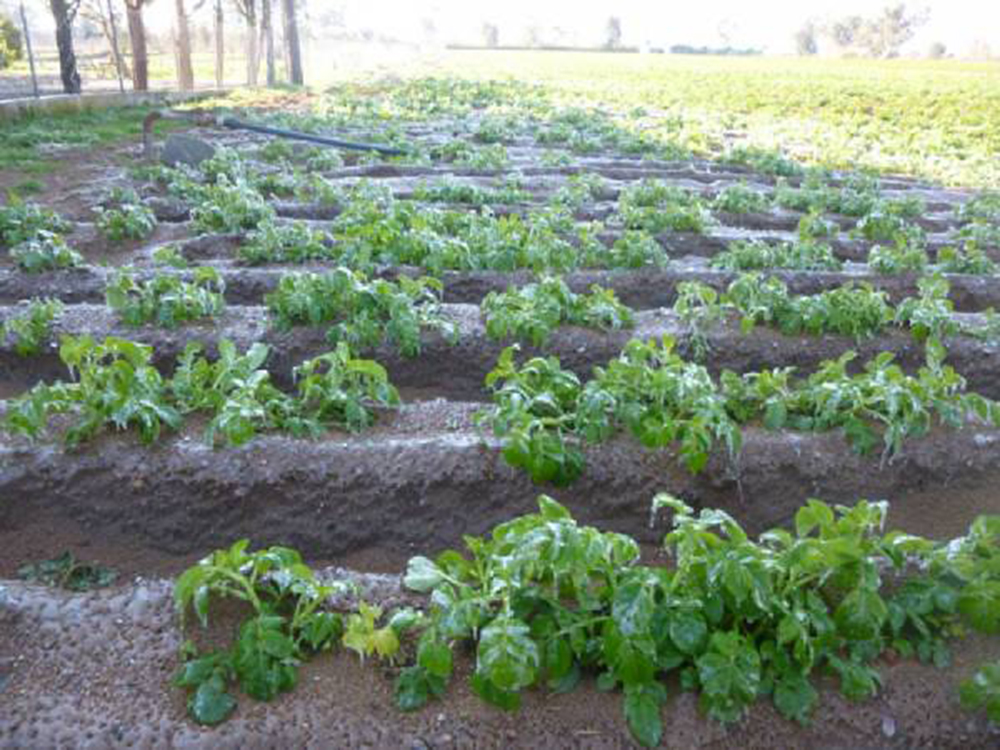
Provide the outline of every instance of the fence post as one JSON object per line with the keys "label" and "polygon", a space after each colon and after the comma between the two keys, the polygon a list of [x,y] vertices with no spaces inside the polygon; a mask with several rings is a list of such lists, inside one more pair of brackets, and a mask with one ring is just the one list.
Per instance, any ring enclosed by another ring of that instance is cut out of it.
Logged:
{"label": "fence post", "polygon": [[29,62],[34,98],[40,97],[36,72],[35,63],[29,30],[26,18],[23,0],[19,8],[23,31]]}

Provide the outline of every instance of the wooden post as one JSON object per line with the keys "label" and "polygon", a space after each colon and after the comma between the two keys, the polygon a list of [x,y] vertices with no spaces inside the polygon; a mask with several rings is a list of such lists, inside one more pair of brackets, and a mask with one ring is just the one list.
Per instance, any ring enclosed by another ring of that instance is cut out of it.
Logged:
{"label": "wooden post", "polygon": [[29,30],[26,18],[23,1],[22,1],[19,8],[26,48],[29,60],[29,64],[33,90],[33,94],[35,98],[40,98],[35,63]]}

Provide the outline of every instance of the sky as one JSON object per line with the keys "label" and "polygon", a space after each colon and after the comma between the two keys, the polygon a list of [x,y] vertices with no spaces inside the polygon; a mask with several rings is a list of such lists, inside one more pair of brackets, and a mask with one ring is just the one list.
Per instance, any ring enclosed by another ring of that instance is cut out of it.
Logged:
{"label": "sky", "polygon": [[[425,37],[425,18],[433,19],[438,41],[479,41],[482,24],[487,21],[498,25],[501,43],[524,43],[528,27],[535,25],[545,28],[559,26],[567,32],[566,43],[599,44],[609,15],[621,17],[624,44],[666,46],[682,43],[721,47],[720,25],[729,32],[732,46],[761,48],[772,53],[792,52],[794,32],[811,16],[820,19],[850,14],[873,15],[888,3],[878,0],[701,0],[695,2],[672,0],[419,0],[305,0],[309,17],[318,17],[333,10],[341,10],[349,29],[367,28],[387,36],[417,41]],[[960,54],[979,38],[989,42],[995,52],[1000,50],[1000,0],[910,0],[909,7],[927,7],[931,17],[910,45],[921,52],[933,41],[941,41],[951,50]],[[152,0],[146,11],[147,24],[153,32],[167,32],[173,22],[174,0]],[[46,0],[24,0],[40,21],[46,20]],[[209,25],[211,3],[206,3],[195,22]],[[0,6],[15,7],[17,0],[0,0]],[[186,0],[190,8],[198,0]]]}
{"label": "sky", "polygon": [[[600,41],[609,15],[621,17],[624,43],[640,45],[645,42],[666,46],[679,43],[720,46],[719,25],[725,23],[734,46],[762,47],[773,52],[793,51],[793,34],[807,18],[877,13],[886,4],[877,0],[703,0],[694,3],[671,0],[620,0],[597,2],[589,0],[415,0],[307,0],[313,12],[331,4],[343,7],[348,22],[406,36],[420,26],[419,17],[433,17],[442,37],[476,35],[484,20],[498,24],[502,43],[505,35],[519,37],[529,25],[562,26],[585,43]],[[927,7],[931,18],[912,43],[922,49],[938,39],[954,50],[968,46],[978,38],[984,38],[1000,49],[1000,0],[915,0],[909,5]]]}

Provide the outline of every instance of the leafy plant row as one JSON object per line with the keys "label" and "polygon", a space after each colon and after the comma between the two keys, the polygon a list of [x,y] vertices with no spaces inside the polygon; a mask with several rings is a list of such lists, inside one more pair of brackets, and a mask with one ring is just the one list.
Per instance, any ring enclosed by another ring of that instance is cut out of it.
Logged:
{"label": "leafy plant row", "polygon": [[[268,700],[294,687],[300,662],[340,642],[360,655],[405,662],[396,679],[396,701],[403,710],[415,710],[444,695],[455,672],[455,649],[473,649],[471,687],[485,700],[506,710],[517,710],[524,690],[543,687],[563,693],[594,676],[600,689],[624,691],[624,717],[635,740],[646,746],[658,746],[663,734],[661,710],[673,677],[684,691],[697,691],[701,710],[718,721],[735,722],[758,700],[769,699],[783,716],[806,725],[820,700],[812,678],[831,674],[846,697],[857,702],[877,694],[883,681],[873,663],[888,650],[942,667],[950,663],[948,640],[963,633],[965,625],[987,633],[1000,633],[1000,517],[978,517],[963,537],[942,544],[899,532],[883,533],[889,504],[861,501],[850,508],[809,500],[795,515],[793,531],[774,529],[754,540],[722,510],[695,511],[677,499],[663,493],[654,498],[652,511],[671,510],[673,528],[663,541],[671,566],[642,565],[638,543],[627,536],[578,525],[565,508],[547,496],[539,497],[539,511],[501,524],[484,538],[467,537],[465,550],[411,558],[403,585],[429,597],[424,612],[404,608],[388,614],[361,601],[355,613],[330,611],[328,599],[346,585],[320,582],[294,551],[279,546],[249,554],[246,539],[214,553],[180,576],[174,591],[182,626],[191,609],[206,626],[211,599],[236,597],[250,606],[231,646],[204,653],[187,641],[175,684],[188,690],[191,717],[202,724],[218,724],[236,709],[233,684],[255,699]],[[997,666],[987,664],[962,687],[962,702],[973,709],[985,705],[996,718]]]}
{"label": "leafy plant row", "polygon": [[741,329],[745,334],[760,324],[776,327],[786,334],[833,334],[850,336],[859,341],[877,334],[892,325],[909,328],[917,341],[922,342],[931,337],[939,340],[958,333],[985,338],[995,335],[994,312],[988,309],[986,325],[974,325],[958,322],[953,315],[953,303],[948,299],[950,284],[940,275],[921,278],[918,282],[919,297],[907,297],[894,307],[887,300],[887,294],[867,284],[849,283],[814,295],[791,295],[782,280],[749,272],[734,280],[722,294],[699,282],[685,282],[678,285],[678,296],[673,309],[691,329],[695,359],[703,360],[708,353],[708,333],[731,313],[741,316]]}
{"label": "leafy plant row", "polygon": [[75,446],[111,426],[119,430],[136,429],[143,444],[154,443],[163,429],[179,429],[185,415],[197,412],[207,417],[206,443],[240,445],[263,431],[281,431],[297,436],[317,436],[329,426],[356,431],[370,426],[375,421],[375,409],[398,406],[399,396],[381,365],[373,361],[355,358],[344,342],[332,351],[304,362],[293,370],[297,391],[291,396],[274,386],[264,365],[269,348],[257,342],[242,354],[225,338],[218,343],[218,359],[208,361],[198,344],[188,344],[171,378],[165,380],[151,364],[152,348],[112,336],[99,343],[87,336],[76,338],[64,336],[58,351],[72,378],[69,382],[41,383],[9,403],[4,425],[8,431],[35,439],[45,430],[53,414],[65,414],[68,418],[63,438],[68,446]]}
{"label": "leafy plant row", "polygon": [[701,471],[716,446],[721,444],[734,464],[742,443],[741,425],[759,422],[766,428],[817,431],[842,429],[855,450],[866,454],[882,441],[882,462],[900,452],[905,440],[926,434],[936,421],[957,429],[973,418],[1000,425],[1000,411],[994,402],[965,390],[965,380],[943,363],[944,350],[934,339],[927,343],[928,362],[916,375],[906,375],[886,352],[867,362],[860,374],[848,374],[854,351],[825,363],[805,379],[793,379],[793,368],[777,368],[740,375],[725,370],[717,383],[703,366],[686,361],[674,352],[674,339],[665,336],[661,341],[634,340],[607,366],[594,368],[592,379],[583,384],[574,373],[562,369],[556,357],[535,357],[519,365],[514,361],[516,346],[505,349],[486,382],[493,391],[493,407],[478,416],[503,442],[503,456],[510,465],[527,470],[535,481],[567,485],[584,471],[583,445],[600,443],[625,430],[650,449],[675,445],[690,472]]}

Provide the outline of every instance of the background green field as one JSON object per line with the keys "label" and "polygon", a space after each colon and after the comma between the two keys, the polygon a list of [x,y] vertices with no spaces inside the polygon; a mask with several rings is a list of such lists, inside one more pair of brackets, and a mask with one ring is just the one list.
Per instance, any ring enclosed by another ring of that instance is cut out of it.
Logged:
{"label": "background green field", "polygon": [[[535,52],[449,52],[430,69],[451,76],[483,78],[509,77],[546,84],[564,99],[625,109],[639,106],[673,116],[664,127],[679,129],[683,138],[699,151],[713,151],[734,140],[783,149],[804,161],[838,167],[870,167],[883,171],[919,175],[953,185],[1000,188],[1000,64],[954,61],[736,57]],[[413,71],[427,72],[422,64]]]}

